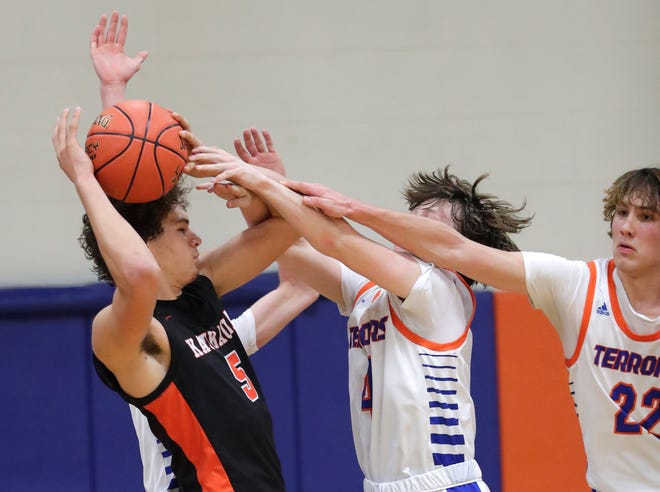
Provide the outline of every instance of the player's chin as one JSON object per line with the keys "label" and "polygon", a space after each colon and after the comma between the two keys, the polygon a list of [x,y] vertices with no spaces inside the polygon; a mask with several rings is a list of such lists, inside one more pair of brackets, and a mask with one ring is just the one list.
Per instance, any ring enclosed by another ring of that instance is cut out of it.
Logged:
{"label": "player's chin", "polygon": [[189,279],[188,283],[193,282],[198,276],[201,273],[199,267],[198,269],[196,263],[191,269],[191,273],[190,271]]}

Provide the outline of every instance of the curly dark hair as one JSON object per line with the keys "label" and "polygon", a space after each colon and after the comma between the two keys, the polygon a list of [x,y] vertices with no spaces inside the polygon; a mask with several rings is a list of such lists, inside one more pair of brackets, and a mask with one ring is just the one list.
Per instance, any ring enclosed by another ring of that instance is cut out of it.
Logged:
{"label": "curly dark hair", "polygon": [[[482,174],[472,183],[449,173],[449,165],[443,170],[439,169],[430,173],[418,172],[412,175],[404,188],[403,193],[410,211],[420,207],[429,207],[441,202],[449,202],[451,206],[451,216],[458,231],[467,238],[484,245],[505,251],[519,251],[518,247],[508,235],[518,233],[530,224],[534,215],[520,215],[526,205],[526,201],[518,208],[492,195],[478,192],[477,187],[489,174]],[[463,276],[470,286],[476,282],[472,279]]]}
{"label": "curly dark hair", "polygon": [[[145,242],[158,237],[163,231],[162,223],[171,210],[180,205],[185,209],[188,205],[187,194],[191,190],[179,181],[168,193],[156,200],[145,203],[127,203],[108,197],[112,204],[119,213],[136,231]],[[83,226],[81,234],[78,239],[86,258],[93,261],[92,271],[96,274],[99,280],[114,286],[114,281],[99,248],[89,217],[85,213],[82,218]]]}
{"label": "curly dark hair", "polygon": [[656,167],[642,168],[629,171],[617,178],[611,186],[605,190],[603,213],[603,219],[611,224],[617,207],[622,204],[628,203],[632,200],[637,198],[641,200],[642,206],[656,212],[660,211],[660,168]]}

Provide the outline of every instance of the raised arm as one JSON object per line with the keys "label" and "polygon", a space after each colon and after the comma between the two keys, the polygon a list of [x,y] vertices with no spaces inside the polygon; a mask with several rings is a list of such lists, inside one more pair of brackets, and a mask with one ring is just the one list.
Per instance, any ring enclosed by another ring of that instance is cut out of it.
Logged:
{"label": "raised arm", "polygon": [[279,267],[279,284],[277,288],[262,297],[250,307],[255,320],[256,334],[256,343],[259,348],[265,345],[306,308],[318,298],[318,292],[301,280],[294,267],[287,265],[286,260],[289,250],[281,257],[283,262],[278,261]]}
{"label": "raised arm", "polygon": [[260,172],[258,168],[248,165],[233,165],[217,176],[214,181],[230,180],[244,186],[260,196],[283,217],[316,249],[325,255],[335,258],[353,270],[365,276],[384,288],[401,297],[406,297],[421,272],[415,260],[408,256],[399,254],[361,235],[342,219],[332,219],[304,205],[301,196]]}
{"label": "raised arm", "polygon": [[287,180],[284,184],[304,195],[303,204],[320,210],[331,217],[345,217],[370,228],[396,245],[437,266],[458,271],[468,277],[495,288],[517,292],[526,293],[525,273],[523,260],[521,252],[508,252],[489,247],[468,239],[451,227],[432,219],[373,206],[345,196],[325,186]]}
{"label": "raised arm", "polygon": [[[243,130],[243,142],[240,138],[234,139],[234,146],[237,153],[242,161],[261,168],[266,171],[285,177],[285,169],[283,161],[275,148],[271,137],[268,131],[264,130],[261,136],[256,129],[252,128]],[[253,204],[249,207],[241,207],[241,211],[248,225],[253,225],[272,215],[272,212],[263,201],[259,199],[257,204]]]}
{"label": "raised arm", "polygon": [[111,106],[125,99],[127,84],[134,74],[140,69],[141,65],[148,55],[147,51],[139,51],[136,56],[130,57],[125,54],[124,47],[128,31],[128,20],[125,15],[119,16],[119,12],[115,11],[111,14],[109,26],[107,17],[104,13],[90,35],[89,48],[94,68],[100,82],[100,92],[103,109]]}
{"label": "raised arm", "polygon": [[[341,302],[340,268],[336,260],[320,254],[310,246],[306,240],[299,240],[291,246],[283,256],[278,259],[278,264],[280,271],[280,277],[289,279],[300,285],[309,285],[329,299],[337,303]],[[243,140],[236,138],[234,142],[234,148],[242,161],[260,168],[262,172],[274,179],[282,179],[286,174],[284,163],[276,149],[272,138],[269,132],[264,129],[261,133],[253,127],[243,131]]]}
{"label": "raised arm", "polygon": [[123,219],[109,201],[93,174],[93,165],[77,141],[77,131],[81,108],[76,108],[68,124],[69,110],[64,110],[58,120],[52,140],[60,167],[75,186],[76,191],[90,221],[100,250],[109,269],[116,287],[111,306],[102,311],[94,320],[92,331],[92,343],[95,354],[119,376],[138,360],[142,343],[149,329],[156,300],[160,277],[160,268],[147,246],[132,227]]}
{"label": "raised arm", "polygon": [[[242,285],[261,272],[270,265],[298,238],[298,234],[281,218],[271,217],[268,209],[261,200],[254,200],[239,187],[216,180],[195,187],[213,193],[228,201],[228,206],[240,206],[250,227],[227,242],[201,255],[200,260],[200,271],[212,280],[217,293],[221,295]],[[214,177],[221,172],[224,166],[236,166],[247,165],[235,156],[215,147],[202,145],[200,140],[186,129],[180,134],[192,147],[188,162],[183,172],[195,178]],[[192,155],[203,155],[205,159],[195,160]]]}

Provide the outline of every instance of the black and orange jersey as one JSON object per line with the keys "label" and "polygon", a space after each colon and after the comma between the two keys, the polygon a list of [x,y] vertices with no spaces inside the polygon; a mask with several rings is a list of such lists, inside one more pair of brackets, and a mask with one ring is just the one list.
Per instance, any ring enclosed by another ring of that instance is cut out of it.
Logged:
{"label": "black and orange jersey", "polygon": [[136,406],[147,418],[154,434],[172,454],[172,467],[180,488],[186,491],[284,491],[284,484],[279,460],[275,449],[271,417],[255,373],[241,342],[209,279],[199,275],[196,280],[184,288],[182,294],[174,301],[157,301],[154,316],[165,328],[170,343],[171,363],[165,378],[153,393],[143,398],[133,398],[122,391],[112,373],[94,356],[94,364],[102,380],[121,395],[124,400]]}

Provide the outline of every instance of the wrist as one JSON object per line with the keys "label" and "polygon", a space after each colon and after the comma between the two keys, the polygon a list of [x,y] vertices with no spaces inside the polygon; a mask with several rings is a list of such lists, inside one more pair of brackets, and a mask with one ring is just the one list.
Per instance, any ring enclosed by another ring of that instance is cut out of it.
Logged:
{"label": "wrist", "polygon": [[345,208],[346,212],[344,216],[349,219],[356,220],[364,217],[369,215],[369,207],[364,203],[357,200],[353,198],[349,198],[345,204]]}
{"label": "wrist", "polygon": [[91,192],[94,192],[94,190],[101,190],[105,194],[101,187],[99,183],[92,172],[86,172],[75,175],[72,179],[72,181],[79,195],[86,195]]}
{"label": "wrist", "polygon": [[114,81],[112,82],[102,82],[100,88],[101,101],[104,109],[112,106],[126,99],[126,94],[127,82],[120,82]]}

